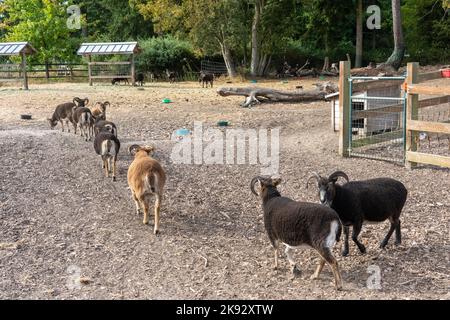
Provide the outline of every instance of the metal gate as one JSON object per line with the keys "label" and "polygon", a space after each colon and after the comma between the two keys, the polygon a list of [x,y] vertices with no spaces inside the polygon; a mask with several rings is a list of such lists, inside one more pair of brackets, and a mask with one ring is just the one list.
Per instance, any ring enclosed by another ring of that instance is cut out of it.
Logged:
{"label": "metal gate", "polygon": [[[379,160],[404,163],[405,159],[406,117],[406,95],[399,84],[398,80],[405,80],[405,77],[349,77],[350,100],[349,133],[349,155],[353,157],[360,157]],[[361,92],[354,92],[354,80],[363,81],[382,81],[384,86],[375,86],[371,89],[369,85],[366,90]]]}

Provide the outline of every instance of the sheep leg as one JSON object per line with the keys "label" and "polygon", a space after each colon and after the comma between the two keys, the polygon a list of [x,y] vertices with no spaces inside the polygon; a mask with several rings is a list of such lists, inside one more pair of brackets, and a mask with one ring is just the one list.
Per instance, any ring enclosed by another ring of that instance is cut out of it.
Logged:
{"label": "sheep leg", "polygon": [[344,226],[343,228],[344,234],[344,248],[342,252],[342,256],[348,256],[349,252],[349,228],[348,226]]}
{"label": "sheep leg", "polygon": [[361,231],[362,227],[362,222],[360,222],[353,225],[352,238],[352,239],[357,246],[361,253],[364,254],[366,253],[366,249],[364,245],[358,241],[358,237]]}
{"label": "sheep leg", "polygon": [[117,161],[116,157],[114,157],[113,162],[113,181],[116,181],[116,170],[117,172],[116,159]]}
{"label": "sheep leg", "polygon": [[393,233],[396,227],[396,223],[392,221],[391,222],[390,228],[387,234],[383,240],[380,245],[380,248],[384,249],[387,245],[389,240]]}
{"label": "sheep leg", "polygon": [[109,167],[108,162],[106,158],[104,158],[105,170],[105,175],[108,179],[109,175]]}
{"label": "sheep leg", "polygon": [[108,157],[107,162],[108,160],[108,165],[109,173],[112,174],[113,179],[114,181],[114,176],[113,161],[112,157]]}
{"label": "sheep leg", "polygon": [[276,270],[278,269],[278,256],[279,252],[278,241],[272,241],[272,245],[274,250],[274,265],[273,269]]}
{"label": "sheep leg", "polygon": [[69,120],[66,120],[67,131],[70,133],[70,129]]}
{"label": "sheep leg", "polygon": [[154,211],[155,217],[154,233],[156,236],[159,232],[160,222],[160,213],[161,199],[162,201],[160,194],[158,194],[157,193],[156,198]]}
{"label": "sheep leg", "polygon": [[141,199],[141,206],[143,207],[144,211],[144,213],[143,224],[147,225],[149,222],[149,208],[148,199],[144,198],[143,201]]}
{"label": "sheep leg", "polygon": [[401,224],[400,220],[398,220],[396,226],[396,238],[395,245],[400,245],[401,243]]}
{"label": "sheep leg", "polygon": [[343,286],[342,282],[342,278],[339,269],[338,264],[336,260],[333,256],[329,248],[323,248],[322,252],[321,253],[322,256],[330,266],[332,270],[334,277],[336,290],[342,290],[342,286]]}
{"label": "sheep leg", "polygon": [[311,280],[315,280],[319,279],[320,273],[321,273],[326,262],[326,260],[324,260],[321,256],[321,259],[314,274],[311,276]]}
{"label": "sheep leg", "polygon": [[60,120],[61,125],[62,129],[62,132],[64,132],[64,125],[63,120]]}
{"label": "sheep leg", "polygon": [[291,271],[294,277],[301,274],[301,271],[298,269],[296,264],[292,256],[292,252],[293,252],[292,248],[290,246],[286,246],[285,252],[286,254],[291,267]]}
{"label": "sheep leg", "polygon": [[87,124],[86,129],[88,137],[88,141],[91,141],[91,135],[90,126],[88,125]]}
{"label": "sheep leg", "polygon": [[134,193],[135,192],[132,192],[132,196],[134,201],[135,201],[136,209],[136,213],[139,214],[141,213],[141,209],[140,204],[138,199]]}

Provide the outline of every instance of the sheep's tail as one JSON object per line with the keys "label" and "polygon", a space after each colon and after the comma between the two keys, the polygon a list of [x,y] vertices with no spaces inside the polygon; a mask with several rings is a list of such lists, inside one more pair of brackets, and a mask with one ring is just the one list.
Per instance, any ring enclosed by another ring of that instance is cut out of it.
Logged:
{"label": "sheep's tail", "polygon": [[[152,193],[156,193],[160,188],[159,187],[159,175],[155,172],[147,174],[144,180],[144,185],[146,190],[151,190]],[[153,179],[153,184],[152,182]]]}
{"label": "sheep's tail", "polygon": [[332,248],[336,243],[340,241],[341,234],[342,230],[342,228],[341,224],[339,220],[332,220],[330,224],[330,232],[327,237],[326,240],[325,246],[329,248]]}

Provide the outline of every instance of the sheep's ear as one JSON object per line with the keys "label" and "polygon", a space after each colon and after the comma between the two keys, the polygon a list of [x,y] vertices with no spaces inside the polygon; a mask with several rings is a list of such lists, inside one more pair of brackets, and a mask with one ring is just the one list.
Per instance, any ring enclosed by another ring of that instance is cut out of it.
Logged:
{"label": "sheep's ear", "polygon": [[277,187],[282,181],[282,179],[280,178],[276,178],[272,180],[272,183],[274,187]]}

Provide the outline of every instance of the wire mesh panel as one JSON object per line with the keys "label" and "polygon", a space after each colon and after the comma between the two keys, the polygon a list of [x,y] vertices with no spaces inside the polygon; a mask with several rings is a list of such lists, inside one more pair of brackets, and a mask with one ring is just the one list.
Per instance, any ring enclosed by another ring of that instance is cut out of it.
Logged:
{"label": "wire mesh panel", "polygon": [[16,80],[21,78],[21,65],[19,64],[0,64],[0,80],[5,81],[12,80],[10,81]]}
{"label": "wire mesh panel", "polygon": [[[415,139],[417,146],[418,152],[443,156],[450,157],[450,134],[425,132],[419,132]],[[437,123],[450,123],[450,103],[446,103],[427,107],[419,109],[418,118],[419,121],[423,121]]]}
{"label": "wire mesh panel", "polygon": [[127,62],[123,63],[119,63],[91,63],[91,73],[92,77],[131,77],[131,64]]}
{"label": "wire mesh panel", "polygon": [[[405,123],[406,99],[399,85],[388,86],[388,85],[382,88],[370,89],[361,93],[352,93],[351,96],[350,120],[351,128],[349,131],[349,136],[350,156],[397,162],[404,162],[405,154]],[[389,79],[382,79],[382,81],[389,81]]]}
{"label": "wire mesh panel", "polygon": [[228,74],[228,72],[225,63],[216,62],[208,61],[201,61],[201,71],[208,73],[212,73],[217,76],[219,75],[223,75]]}

